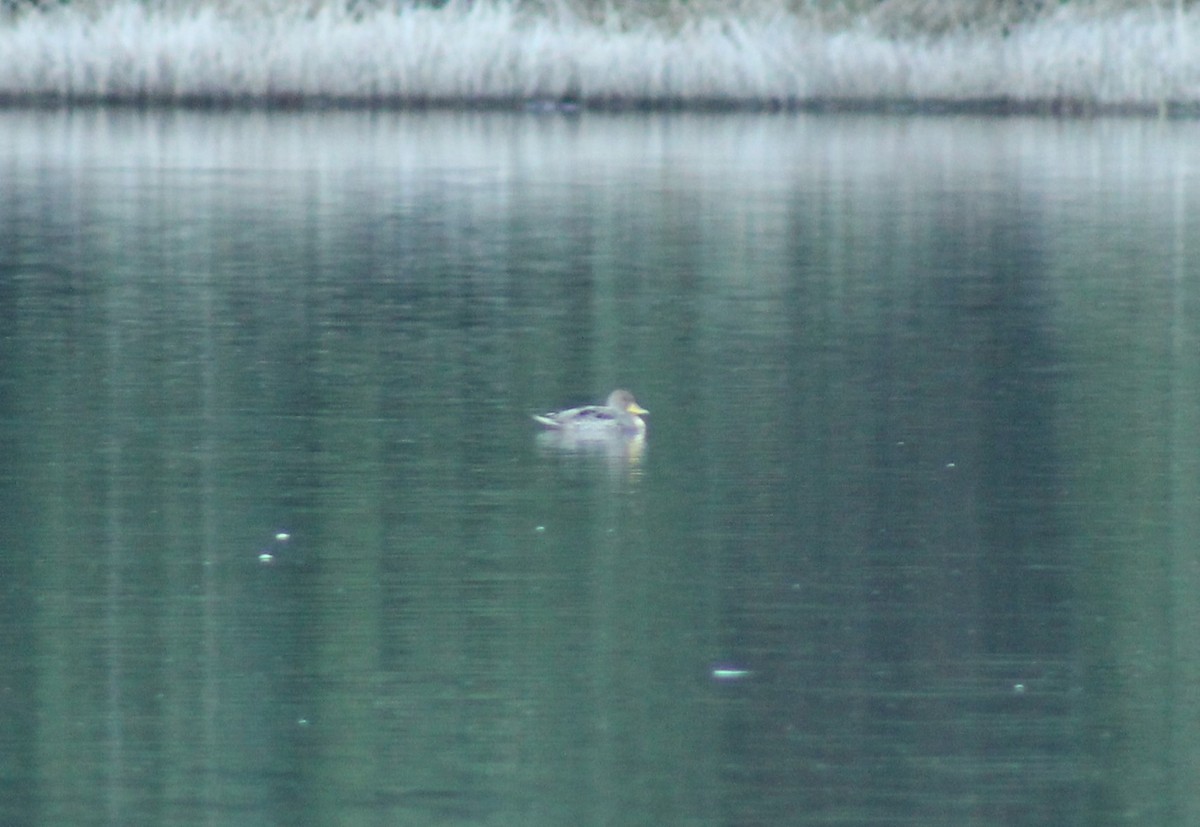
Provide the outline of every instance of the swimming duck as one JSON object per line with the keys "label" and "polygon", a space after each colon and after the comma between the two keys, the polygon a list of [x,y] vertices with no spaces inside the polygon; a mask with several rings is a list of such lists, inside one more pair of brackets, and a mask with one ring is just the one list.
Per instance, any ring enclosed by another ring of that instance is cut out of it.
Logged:
{"label": "swimming duck", "polygon": [[646,426],[641,416],[650,413],[637,403],[632,393],[618,388],[610,394],[605,405],[593,405],[533,416],[535,420],[549,430],[582,439],[636,438],[645,434]]}

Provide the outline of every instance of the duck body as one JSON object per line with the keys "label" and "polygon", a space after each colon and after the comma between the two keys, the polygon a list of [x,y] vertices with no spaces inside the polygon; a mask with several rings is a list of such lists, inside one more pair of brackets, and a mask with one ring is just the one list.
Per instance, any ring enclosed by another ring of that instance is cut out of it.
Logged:
{"label": "duck body", "polygon": [[619,389],[612,392],[604,405],[585,406],[533,416],[535,420],[549,431],[559,433],[577,440],[594,440],[639,438],[645,434],[646,426],[641,416],[650,413],[640,406],[629,391]]}

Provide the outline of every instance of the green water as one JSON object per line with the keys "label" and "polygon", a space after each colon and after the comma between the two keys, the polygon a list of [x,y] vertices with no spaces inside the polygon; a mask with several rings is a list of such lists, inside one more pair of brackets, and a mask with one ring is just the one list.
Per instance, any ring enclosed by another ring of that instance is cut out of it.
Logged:
{"label": "green water", "polygon": [[[1198,160],[1192,125],[1157,122],[793,117],[81,113],[0,113],[0,638],[0,820],[6,825],[666,825],[1068,825],[1196,823],[1200,448]],[[571,453],[538,446],[530,412],[600,400],[620,385],[651,410],[645,451]]]}

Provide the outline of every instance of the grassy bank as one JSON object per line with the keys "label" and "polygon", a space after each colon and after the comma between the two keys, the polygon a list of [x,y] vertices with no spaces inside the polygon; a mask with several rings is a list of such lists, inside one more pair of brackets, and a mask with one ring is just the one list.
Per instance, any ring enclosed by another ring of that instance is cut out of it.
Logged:
{"label": "grassy bank", "polygon": [[619,10],[607,5],[520,5],[502,0],[393,8],[317,6],[279,2],[249,6],[199,0],[154,6],[129,0],[18,11],[0,19],[0,99],[8,103],[87,102],[289,105],[293,104],[515,106],[806,108],[810,107],[893,107],[1073,111],[1200,111],[1200,8],[1175,4],[986,2],[802,4],[795,8],[747,2],[730,11],[713,4],[642,4]]}

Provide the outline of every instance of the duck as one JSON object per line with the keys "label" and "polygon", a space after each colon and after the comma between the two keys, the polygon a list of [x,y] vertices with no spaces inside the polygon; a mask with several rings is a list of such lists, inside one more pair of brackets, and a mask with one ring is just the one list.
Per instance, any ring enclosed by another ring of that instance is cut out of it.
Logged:
{"label": "duck", "polygon": [[534,414],[533,419],[549,431],[580,440],[596,440],[622,438],[639,439],[645,435],[646,425],[641,417],[650,413],[638,404],[633,394],[627,390],[617,389],[609,395],[604,405],[592,405],[543,414]]}

